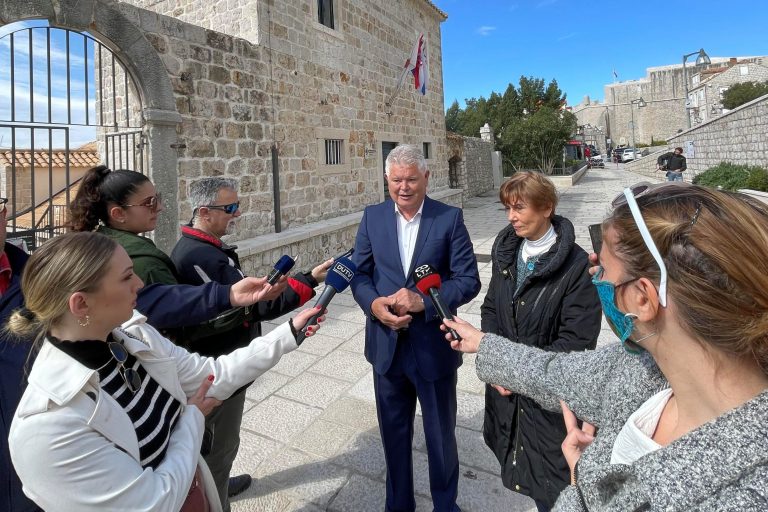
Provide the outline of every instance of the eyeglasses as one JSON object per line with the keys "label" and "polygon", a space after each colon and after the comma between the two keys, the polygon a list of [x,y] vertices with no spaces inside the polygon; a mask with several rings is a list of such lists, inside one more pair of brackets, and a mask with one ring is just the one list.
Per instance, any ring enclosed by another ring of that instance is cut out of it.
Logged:
{"label": "eyeglasses", "polygon": [[156,211],[159,205],[162,204],[162,194],[158,192],[157,194],[146,199],[138,204],[126,204],[122,207],[131,207],[140,206],[149,208],[152,212]]}
{"label": "eyeglasses", "polygon": [[614,208],[626,204],[629,208],[635,222],[646,246],[659,267],[660,271],[659,300],[662,307],[666,307],[667,303],[666,298],[666,294],[668,274],[666,266],[660,253],[648,229],[637,203],[636,198],[642,197],[652,191],[668,187],[674,187],[689,186],[689,184],[682,182],[667,182],[655,184],[651,184],[646,182],[642,182],[624,189],[623,193],[617,196],[611,203]]}
{"label": "eyeglasses", "polygon": [[108,346],[113,357],[117,363],[118,367],[118,372],[121,376],[129,390],[134,394],[141,388],[142,381],[137,371],[132,368],[126,368],[125,363],[128,357],[128,353],[122,343],[114,342],[108,342]]}
{"label": "eyeglasses", "polygon": [[8,198],[0,197],[0,214],[4,213],[6,211],[7,207]]}
{"label": "eyeglasses", "polygon": [[227,215],[232,215],[238,211],[240,206],[240,201],[232,203],[225,205],[207,205],[201,206],[206,208],[220,210],[224,211]]}

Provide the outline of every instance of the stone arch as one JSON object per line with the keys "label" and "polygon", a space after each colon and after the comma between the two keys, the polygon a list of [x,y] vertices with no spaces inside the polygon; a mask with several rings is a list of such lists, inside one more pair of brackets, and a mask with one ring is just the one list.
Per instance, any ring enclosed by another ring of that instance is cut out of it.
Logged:
{"label": "stone arch", "polygon": [[178,225],[178,185],[177,154],[171,146],[177,141],[176,127],[182,120],[176,108],[172,86],[164,65],[152,46],[137,27],[118,9],[117,4],[109,0],[32,0],[23,2],[13,1],[0,1],[0,25],[32,19],[47,19],[52,26],[88,32],[110,48],[126,67],[136,85],[142,101],[142,113],[149,143],[148,163],[152,179],[159,188],[166,192],[168,207],[158,223],[155,233],[155,239],[160,248],[169,249],[177,239]]}

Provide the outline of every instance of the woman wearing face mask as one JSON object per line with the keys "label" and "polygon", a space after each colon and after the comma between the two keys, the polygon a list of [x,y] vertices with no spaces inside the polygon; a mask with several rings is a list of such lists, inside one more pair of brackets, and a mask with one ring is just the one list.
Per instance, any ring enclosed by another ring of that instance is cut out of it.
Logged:
{"label": "woman wearing face mask", "polygon": [[[557,192],[552,182],[541,173],[517,172],[501,186],[499,197],[506,210],[510,224],[499,233],[492,250],[493,271],[487,294],[481,308],[482,329],[518,343],[554,352],[594,349],[600,328],[600,302],[587,272],[589,264],[586,252],[575,243],[574,227],[568,219],[555,214]],[[500,463],[503,484],[509,489],[533,498],[539,511],[549,511],[560,493],[570,482],[569,468],[560,447],[566,435],[562,414],[545,410],[532,399],[497,385],[487,385],[485,397],[484,438]]]}
{"label": "woman wearing face mask", "polygon": [[[29,384],[14,415],[9,438],[10,454],[27,496],[45,510],[80,511],[134,510],[171,511],[222,511],[215,486],[200,453],[205,415],[231,394],[276,364],[282,355],[297,348],[296,333],[317,309],[305,310],[264,337],[254,338],[248,346],[217,358],[197,356],[169,342],[133,310],[142,282],[132,270],[132,262],[123,248],[102,234],[88,233],[67,233],[45,244],[31,256],[25,268],[21,284],[27,307],[11,315],[8,330],[41,346],[29,376]],[[262,278],[263,293],[270,289]]]}
{"label": "woman wearing face mask", "polygon": [[451,344],[457,351],[478,352],[476,366],[480,378],[531,397],[550,410],[557,410],[559,398],[580,417],[600,428],[593,442],[587,435],[570,445],[573,483],[560,495],[554,511],[611,510],[768,510],[768,455],[768,307],[768,208],[741,195],[678,182],[627,188],[614,202],[615,209],[603,224],[603,245],[594,279],[607,320],[622,342],[584,353],[556,354],[509,342],[498,335],[481,333],[462,321],[445,321],[464,338]]}

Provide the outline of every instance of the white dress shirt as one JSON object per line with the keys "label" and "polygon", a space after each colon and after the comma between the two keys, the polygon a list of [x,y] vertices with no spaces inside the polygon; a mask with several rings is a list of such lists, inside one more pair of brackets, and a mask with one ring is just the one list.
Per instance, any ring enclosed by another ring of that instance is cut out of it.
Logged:
{"label": "white dress shirt", "polygon": [[397,232],[399,253],[404,275],[407,278],[413,255],[420,224],[424,202],[422,202],[416,214],[410,220],[406,220],[395,203],[395,209],[397,221]]}

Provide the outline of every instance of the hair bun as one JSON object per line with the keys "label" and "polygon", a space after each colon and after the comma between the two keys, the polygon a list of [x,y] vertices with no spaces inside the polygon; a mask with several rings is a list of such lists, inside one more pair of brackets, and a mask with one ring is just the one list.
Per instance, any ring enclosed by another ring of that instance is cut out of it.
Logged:
{"label": "hair bun", "polygon": [[112,172],[110,168],[106,166],[102,165],[101,165],[94,168],[95,173],[102,179]]}

